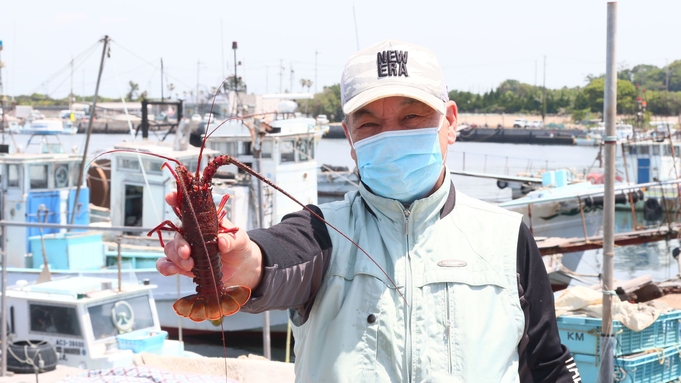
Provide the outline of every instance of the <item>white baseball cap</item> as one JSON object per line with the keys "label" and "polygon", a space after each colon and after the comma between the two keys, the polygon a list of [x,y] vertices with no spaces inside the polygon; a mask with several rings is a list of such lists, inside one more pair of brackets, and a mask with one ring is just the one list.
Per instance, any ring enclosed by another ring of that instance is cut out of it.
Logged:
{"label": "white baseball cap", "polygon": [[386,40],[354,53],[347,61],[341,79],[341,95],[343,112],[347,115],[372,102],[379,99],[394,96],[401,96],[416,99],[428,105],[442,114],[446,113],[446,103],[449,99],[443,75],[436,57],[431,51],[423,47],[405,42],[390,40]]}

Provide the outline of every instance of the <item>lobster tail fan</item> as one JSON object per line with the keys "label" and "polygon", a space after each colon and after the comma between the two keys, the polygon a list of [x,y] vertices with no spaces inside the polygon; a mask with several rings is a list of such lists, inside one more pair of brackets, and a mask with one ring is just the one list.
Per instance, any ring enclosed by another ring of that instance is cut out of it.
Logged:
{"label": "lobster tail fan", "polygon": [[221,308],[223,316],[229,316],[234,314],[239,311],[242,306],[249,300],[251,293],[250,287],[242,286],[233,286],[225,288],[225,289],[221,298]]}
{"label": "lobster tail fan", "polygon": [[178,315],[188,318],[195,322],[201,322],[205,320],[218,320],[225,316],[234,315],[247,302],[251,294],[250,288],[243,286],[232,286],[224,289],[221,295],[219,304],[215,301],[215,297],[205,297],[200,294],[194,294],[180,298],[173,304],[173,308]]}

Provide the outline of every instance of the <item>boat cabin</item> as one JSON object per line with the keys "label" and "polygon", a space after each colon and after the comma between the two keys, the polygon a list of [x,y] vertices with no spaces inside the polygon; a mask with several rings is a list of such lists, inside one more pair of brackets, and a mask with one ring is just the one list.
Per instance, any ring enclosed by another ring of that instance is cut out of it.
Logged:
{"label": "boat cabin", "polygon": [[[165,220],[177,221],[177,217],[164,198],[167,193],[176,190],[176,182],[168,168],[160,168],[166,160],[148,154],[155,154],[177,159],[193,173],[196,171],[199,155],[199,148],[189,147],[185,150],[174,150],[173,145],[160,142],[138,141],[136,142],[123,142],[114,146],[115,150],[139,151],[141,153],[129,152],[117,152],[111,153],[111,189],[110,193],[111,225],[116,226],[133,226],[151,228],[155,227]],[[217,152],[210,150],[204,150],[201,166],[201,171],[205,167],[209,160],[216,156]],[[170,161],[171,166],[174,170],[177,165]]]}
{"label": "boat cabin", "polygon": [[[82,186],[75,202],[78,178],[82,157],[72,153],[57,153],[48,151],[44,153],[16,153],[0,155],[0,205],[1,219],[14,222],[42,222],[62,224],[71,223],[71,216],[75,214],[74,224],[89,224],[89,191],[86,186]],[[32,228],[13,226],[6,226],[2,234],[3,247],[8,253],[8,267],[32,267],[31,255],[33,251],[29,237],[41,235],[40,228]],[[44,228],[42,234],[64,232],[64,229]]]}
{"label": "boat cabin", "polygon": [[645,141],[631,141],[623,143],[617,147],[616,165],[617,169],[625,172],[628,174],[617,174],[624,179],[628,176],[628,180],[633,183],[643,183],[673,180],[678,178],[677,173],[681,176],[681,143],[674,141],[673,148],[674,155],[672,155],[672,146],[669,141],[657,142],[650,140]]}
{"label": "boat cabin", "polygon": [[184,351],[180,342],[165,341],[167,333],[161,330],[152,291],[155,285],[123,283],[120,289],[115,279],[92,277],[73,277],[36,284],[28,284],[25,280],[7,289],[8,322],[11,342],[43,340],[54,346],[59,364],[86,369],[101,369],[132,365],[133,353],[143,351],[179,355]]}
{"label": "boat cabin", "polygon": [[[227,154],[255,169],[261,174],[304,204],[317,204],[317,169],[316,152],[318,143],[324,132],[314,118],[294,117],[278,119],[269,122],[257,120],[253,120],[253,127],[236,120],[221,127],[207,140],[206,147],[213,149],[222,154]],[[251,202],[242,206],[235,205],[230,208],[251,216],[246,221],[234,214],[230,219],[238,226],[250,228],[255,227],[267,227],[279,222],[285,214],[302,209],[299,205],[286,196],[263,183],[261,196],[254,195],[254,200],[261,197],[262,221],[258,224],[257,212],[250,208],[256,205]],[[259,181],[234,165],[229,165],[220,169],[219,176],[223,176],[215,182],[215,191],[233,194],[246,194],[258,190]],[[254,138],[261,148],[259,160],[253,149]],[[252,131],[263,133],[253,136]]]}

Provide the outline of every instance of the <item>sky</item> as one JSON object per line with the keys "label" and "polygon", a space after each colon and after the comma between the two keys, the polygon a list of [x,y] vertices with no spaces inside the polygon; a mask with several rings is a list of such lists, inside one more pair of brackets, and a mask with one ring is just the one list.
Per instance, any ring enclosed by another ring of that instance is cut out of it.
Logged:
{"label": "sky", "polygon": [[[249,93],[302,92],[301,79],[312,80],[311,93],[339,82],[345,61],[356,50],[387,38],[407,41],[428,47],[437,55],[449,88],[480,93],[494,88],[507,78],[541,86],[545,78],[547,88],[584,86],[588,75],[599,75],[605,72],[607,4],[605,0],[496,0],[492,1],[450,0],[337,1],[319,0],[222,0],[166,1],[150,0],[87,1],[65,0],[0,0],[0,38],[4,48],[1,52],[3,89],[6,95],[41,93],[64,98],[72,87],[75,94],[94,94],[102,49],[101,39],[107,34],[111,39],[109,56],[105,61],[99,95],[118,99],[128,93],[130,81],[134,81],[153,98],[161,98],[162,80],[164,96],[183,97],[183,92],[209,92],[234,72],[235,54],[238,74],[247,85]],[[620,69],[648,63],[660,67],[681,57],[681,0],[622,0],[617,3],[617,61]],[[176,88],[171,92],[167,89],[170,82]],[[236,52],[232,48],[232,41],[238,42]]]}

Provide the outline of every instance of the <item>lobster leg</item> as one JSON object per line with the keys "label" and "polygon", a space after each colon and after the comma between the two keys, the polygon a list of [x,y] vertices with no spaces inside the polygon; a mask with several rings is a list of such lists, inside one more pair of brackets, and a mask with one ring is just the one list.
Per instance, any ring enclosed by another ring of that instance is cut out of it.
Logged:
{"label": "lobster leg", "polygon": [[219,228],[218,233],[233,233],[238,231],[238,227],[231,228],[223,227],[222,222],[223,218],[226,216],[227,212],[224,208],[228,199],[230,198],[230,194],[225,194],[221,199],[220,203],[217,209],[218,214]]}
{"label": "lobster leg", "polygon": [[161,231],[173,231],[178,232],[182,235],[182,230],[176,226],[175,226],[173,222],[166,220],[151,230],[147,235],[147,236],[151,236],[151,234],[155,232],[157,233],[162,247],[165,247],[165,245],[162,238]]}

